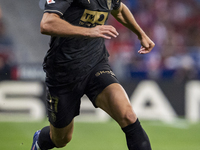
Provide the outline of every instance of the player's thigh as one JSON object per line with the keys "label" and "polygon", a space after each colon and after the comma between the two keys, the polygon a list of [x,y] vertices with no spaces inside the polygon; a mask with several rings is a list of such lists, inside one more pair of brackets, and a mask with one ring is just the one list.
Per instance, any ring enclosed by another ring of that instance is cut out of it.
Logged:
{"label": "player's thigh", "polygon": [[47,96],[46,100],[47,104],[46,106],[47,108],[49,121],[53,127],[57,128],[61,128],[60,129],[68,126],[72,121],[75,116],[79,115],[80,109],[80,100],[82,95],[78,94],[81,92],[73,90],[75,91],[72,91],[68,86],[65,86],[61,87],[48,87],[47,90]]}
{"label": "player's thigh", "polygon": [[78,115],[79,115],[80,105],[80,101],[81,95],[77,93],[81,92],[73,91],[68,87],[62,86],[64,87],[48,87],[47,92],[47,106],[48,114],[50,125],[50,135],[53,142],[56,146],[57,147],[63,147],[71,140],[73,131],[73,127],[74,123],[73,118]]}
{"label": "player's thigh", "polygon": [[72,120],[70,124],[65,127],[62,128],[58,128],[54,127],[51,123],[50,126],[50,136],[52,140],[55,144],[58,147],[62,147],[66,145],[72,138],[73,131],[74,127],[74,120]]}
{"label": "player's thigh", "polygon": [[113,83],[106,87],[97,97],[95,102],[96,106],[102,109],[106,112],[114,119],[118,122],[121,127],[124,127],[130,124],[135,122],[137,118],[136,115],[133,110],[128,97],[125,91],[121,85],[117,83]]}

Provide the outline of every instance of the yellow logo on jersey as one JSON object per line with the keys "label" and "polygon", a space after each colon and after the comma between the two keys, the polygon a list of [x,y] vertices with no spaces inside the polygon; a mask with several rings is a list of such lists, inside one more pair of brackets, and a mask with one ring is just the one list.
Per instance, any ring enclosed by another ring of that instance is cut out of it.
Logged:
{"label": "yellow logo on jersey", "polygon": [[80,24],[79,22],[80,25],[93,26],[100,25],[104,25],[106,20],[108,16],[108,12],[105,12],[93,11],[85,9],[85,10],[80,20]]}

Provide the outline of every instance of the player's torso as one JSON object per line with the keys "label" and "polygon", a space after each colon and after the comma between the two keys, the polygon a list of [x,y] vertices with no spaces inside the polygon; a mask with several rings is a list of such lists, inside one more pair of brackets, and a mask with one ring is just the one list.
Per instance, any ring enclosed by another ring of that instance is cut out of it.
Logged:
{"label": "player's torso", "polygon": [[[51,42],[50,49],[47,53],[44,63],[44,69],[51,78],[54,78],[60,82],[68,83],[82,79],[85,75],[89,73],[92,68],[102,60],[107,60],[108,54],[104,44],[104,38],[99,38],[75,37],[54,37],[54,40]],[[62,18],[73,25],[91,28],[97,25],[103,25],[105,24],[109,14],[114,6],[113,2],[117,0],[71,0],[73,1],[67,9],[63,12]]]}

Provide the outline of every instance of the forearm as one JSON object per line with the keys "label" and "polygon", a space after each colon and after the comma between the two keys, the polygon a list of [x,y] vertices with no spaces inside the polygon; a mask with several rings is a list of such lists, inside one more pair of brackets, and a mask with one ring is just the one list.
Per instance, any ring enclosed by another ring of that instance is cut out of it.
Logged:
{"label": "forearm", "polygon": [[121,6],[118,11],[112,11],[112,15],[116,18],[116,20],[122,24],[126,27],[128,28],[137,35],[139,39],[142,39],[143,36],[146,36],[145,32],[142,30],[136,21],[134,17],[130,11],[127,7],[127,6],[122,3]]}

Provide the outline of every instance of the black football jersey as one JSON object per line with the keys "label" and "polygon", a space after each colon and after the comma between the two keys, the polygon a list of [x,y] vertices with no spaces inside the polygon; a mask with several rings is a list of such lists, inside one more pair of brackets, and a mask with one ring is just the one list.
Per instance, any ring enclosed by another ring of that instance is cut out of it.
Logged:
{"label": "black football jersey", "polygon": [[[59,37],[51,37],[50,48],[47,53],[44,60],[43,67],[46,73],[47,77],[46,81],[49,86],[53,85],[53,86],[73,83],[83,79],[90,71],[93,68],[101,61],[107,61],[109,55],[105,47],[104,40],[103,38],[98,38],[76,37]],[[110,13],[114,9],[118,9],[120,5],[120,0],[47,0],[44,12],[53,13],[58,14],[61,18],[65,20],[71,24],[76,26],[80,26],[90,28],[94,27],[97,25],[104,25]]]}

